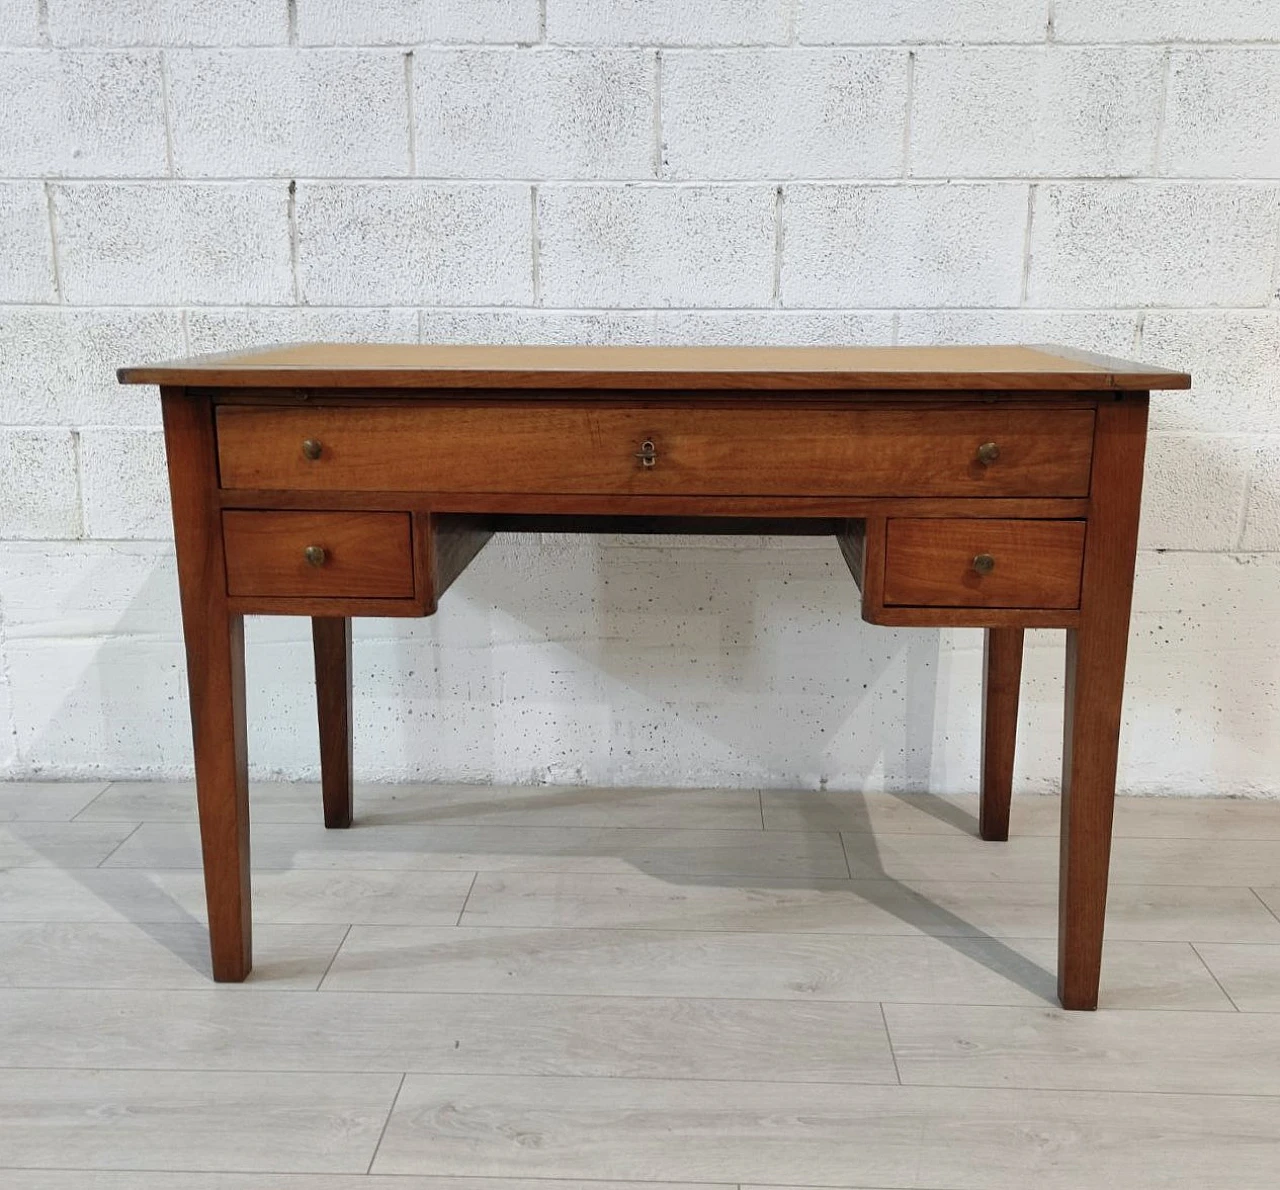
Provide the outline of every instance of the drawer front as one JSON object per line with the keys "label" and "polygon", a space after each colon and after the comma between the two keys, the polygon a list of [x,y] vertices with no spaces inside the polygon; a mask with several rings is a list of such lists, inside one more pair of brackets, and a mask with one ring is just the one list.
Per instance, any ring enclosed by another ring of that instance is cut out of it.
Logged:
{"label": "drawer front", "polygon": [[607,408],[545,405],[272,408],[222,405],[217,416],[221,484],[232,489],[500,493],[876,496],[1085,496],[1089,489],[1094,411],[1003,407],[815,409]]}
{"label": "drawer front", "polygon": [[892,519],[888,522],[885,561],[884,604],[902,606],[1071,609],[1079,606],[1085,527],[1085,521],[946,519]]}
{"label": "drawer front", "polygon": [[408,513],[229,511],[222,513],[229,596],[283,596],[391,598],[413,597],[414,587],[410,518]]}

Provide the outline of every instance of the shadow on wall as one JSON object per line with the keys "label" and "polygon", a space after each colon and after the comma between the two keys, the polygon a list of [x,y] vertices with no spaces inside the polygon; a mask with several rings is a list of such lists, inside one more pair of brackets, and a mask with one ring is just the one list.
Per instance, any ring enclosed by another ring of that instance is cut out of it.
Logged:
{"label": "shadow on wall", "polygon": [[34,778],[112,777],[130,773],[181,775],[190,771],[190,730],[176,579],[171,546],[152,542],[8,543],[0,570],[0,612],[3,616],[5,662],[10,682],[16,727],[17,775]]}
{"label": "shadow on wall", "polygon": [[[496,712],[446,724],[467,742],[454,745],[453,764],[433,764],[429,735],[406,739],[411,771],[437,778],[624,785],[823,787],[831,778],[850,788],[929,789],[932,766],[940,633],[929,630],[899,633],[861,624],[858,593],[834,543],[817,539],[779,543],[722,539],[733,547],[610,538],[517,538],[493,542],[443,603],[425,632],[435,655],[429,667],[444,698],[459,697],[469,717],[480,693]],[[417,712],[413,691],[402,686],[384,697],[376,679],[370,694],[381,718],[402,704]],[[420,625],[401,641],[401,675],[421,670]],[[458,752],[482,749],[474,764]]]}
{"label": "shadow on wall", "polygon": [[[674,785],[958,792],[976,787],[982,634],[880,629],[860,622],[856,588],[830,542],[637,544],[629,539],[515,538],[493,542],[428,620],[359,621],[356,651],[357,767],[369,779],[551,784]],[[87,543],[75,581],[47,580],[39,597],[52,607],[5,609],[24,771],[62,776],[188,776],[190,751],[175,584],[166,547]],[[1139,560],[1122,750],[1121,789],[1131,793],[1269,792],[1256,776],[1271,751],[1280,644],[1268,630],[1280,556],[1145,551]],[[250,756],[256,776],[314,779],[317,758],[309,628],[303,618],[249,619]],[[1019,788],[1048,793],[1057,787],[1061,752],[1062,633],[1029,635],[1019,752]],[[7,546],[0,591],[14,586],[18,562]]]}
{"label": "shadow on wall", "polygon": [[[356,654],[357,769],[365,779],[573,785],[714,786],[956,792],[976,787],[982,633],[880,629],[860,622],[855,587],[834,545],[823,539],[657,539],[512,536],[492,542],[429,620],[358,620]],[[5,544],[0,569],[0,596],[18,755],[10,775],[32,777],[190,777],[190,735],[173,559],[167,542],[87,542]],[[1146,550],[1138,559],[1120,785],[1128,793],[1274,792],[1257,776],[1271,758],[1280,644],[1270,630],[1280,555]],[[257,777],[315,778],[317,758],[309,624],[302,618],[250,617],[247,627],[251,765]],[[1019,750],[1019,788],[1048,793],[1058,786],[1061,740],[1061,633],[1029,635]]]}
{"label": "shadow on wall", "polygon": [[[934,754],[941,638],[937,630],[884,630],[861,623],[857,589],[830,539],[640,539],[510,535],[493,541],[429,620],[357,620],[356,662],[357,768],[368,779],[572,784],[882,788],[922,792],[939,783]],[[35,777],[189,777],[190,735],[174,566],[168,543],[75,543],[50,573],[47,550],[7,548],[0,596],[6,599],[6,652],[13,678],[20,774]],[[303,618],[251,617],[247,620],[250,757],[254,775],[299,779],[316,776],[317,752],[309,623]],[[977,725],[976,701],[963,709],[966,728]]]}

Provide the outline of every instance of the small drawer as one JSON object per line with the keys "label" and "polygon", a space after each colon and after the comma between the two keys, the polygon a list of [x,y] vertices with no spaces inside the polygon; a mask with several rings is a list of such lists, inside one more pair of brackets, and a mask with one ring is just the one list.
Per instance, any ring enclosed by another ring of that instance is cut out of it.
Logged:
{"label": "small drawer", "polygon": [[891,519],[888,523],[885,562],[884,605],[889,606],[1072,609],[1079,606],[1085,532],[1084,520]]}
{"label": "small drawer", "polygon": [[415,595],[411,529],[409,513],[376,512],[227,511],[222,514],[229,596],[293,596],[351,598],[406,598]]}

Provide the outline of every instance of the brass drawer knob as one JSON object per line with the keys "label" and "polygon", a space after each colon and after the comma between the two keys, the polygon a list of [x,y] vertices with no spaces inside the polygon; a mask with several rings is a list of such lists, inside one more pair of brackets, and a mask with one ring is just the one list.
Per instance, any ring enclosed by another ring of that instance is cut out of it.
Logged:
{"label": "brass drawer knob", "polygon": [[972,567],[980,575],[987,575],[992,573],[995,567],[995,560],[992,555],[983,553],[976,556],[973,560]]}
{"label": "brass drawer knob", "polygon": [[306,438],[302,444],[302,452],[305,458],[312,461],[317,460],[321,457],[323,448],[320,441],[312,438]]}
{"label": "brass drawer knob", "polygon": [[655,443],[651,440],[645,440],[641,445],[640,450],[636,453],[635,457],[640,460],[642,466],[646,468],[651,468],[656,465],[657,457],[657,452]]}
{"label": "brass drawer knob", "polygon": [[320,567],[324,565],[327,557],[326,550],[321,546],[316,545],[306,546],[303,552],[303,557],[308,564],[314,567]]}
{"label": "brass drawer knob", "polygon": [[977,461],[986,466],[991,464],[998,460],[1000,456],[1000,447],[994,442],[986,442],[979,446],[977,453]]}

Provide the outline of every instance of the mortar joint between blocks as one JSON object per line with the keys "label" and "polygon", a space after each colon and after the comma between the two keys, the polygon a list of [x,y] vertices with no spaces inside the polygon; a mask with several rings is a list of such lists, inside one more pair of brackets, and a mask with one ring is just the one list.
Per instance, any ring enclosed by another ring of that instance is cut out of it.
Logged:
{"label": "mortar joint between blocks", "polygon": [[1028,305],[1032,265],[1033,230],[1038,184],[1032,183],[1028,188],[1026,223],[1024,230],[1023,263],[1019,306],[1024,307]]}
{"label": "mortar joint between blocks", "polygon": [[60,305],[64,304],[63,288],[61,277],[59,239],[58,235],[53,183],[45,180],[43,187],[46,203],[46,216],[49,235],[50,257],[56,304]]}
{"label": "mortar joint between blocks", "polygon": [[784,245],[784,185],[778,184],[775,191],[774,216],[774,249],[772,295],[771,306],[775,308],[782,308],[782,264]]}
{"label": "mortar joint between blocks", "polygon": [[1243,552],[1248,520],[1248,515],[1253,486],[1258,459],[1256,453],[1246,469],[1242,486],[1234,541],[1235,547],[1234,552]]}
{"label": "mortar joint between blocks", "polygon": [[664,157],[662,100],[663,78],[663,50],[659,48],[654,51],[654,95],[653,112],[654,134],[654,175],[657,180],[663,180],[666,175]]}
{"label": "mortar joint between blocks", "polygon": [[913,114],[915,83],[916,49],[908,51],[906,62],[905,97],[901,174],[904,179],[909,178],[911,174],[911,146],[913,131]]}
{"label": "mortar joint between blocks", "polygon": [[535,183],[530,187],[531,249],[531,274],[532,302],[534,307],[542,308],[542,300],[540,266],[540,249],[539,186]]}
{"label": "mortar joint between blocks", "polygon": [[84,493],[85,489],[81,430],[73,428],[70,432],[75,482],[75,503],[79,526],[76,541],[82,541],[88,537]]}
{"label": "mortar joint between blocks", "polygon": [[1162,56],[1157,115],[1151,163],[1151,175],[1159,180],[1169,95],[1172,83],[1171,70],[1172,50],[1166,47]]}
{"label": "mortar joint between blocks", "polygon": [[165,140],[166,175],[171,178],[175,177],[173,123],[168,51],[162,50],[159,54],[162,116]]}
{"label": "mortar joint between blocks", "polygon": [[300,249],[296,205],[297,178],[291,178],[288,183],[287,192],[287,217],[290,252],[290,267],[293,301],[295,306],[301,304],[301,288],[299,263]]}
{"label": "mortar joint between blocks", "polygon": [[408,172],[410,179],[417,175],[416,144],[415,79],[415,51],[410,47],[404,55],[408,147]]}
{"label": "mortar joint between blocks", "polygon": [[1280,303],[1280,218],[1277,218],[1276,239],[1269,306],[1274,307]]}

